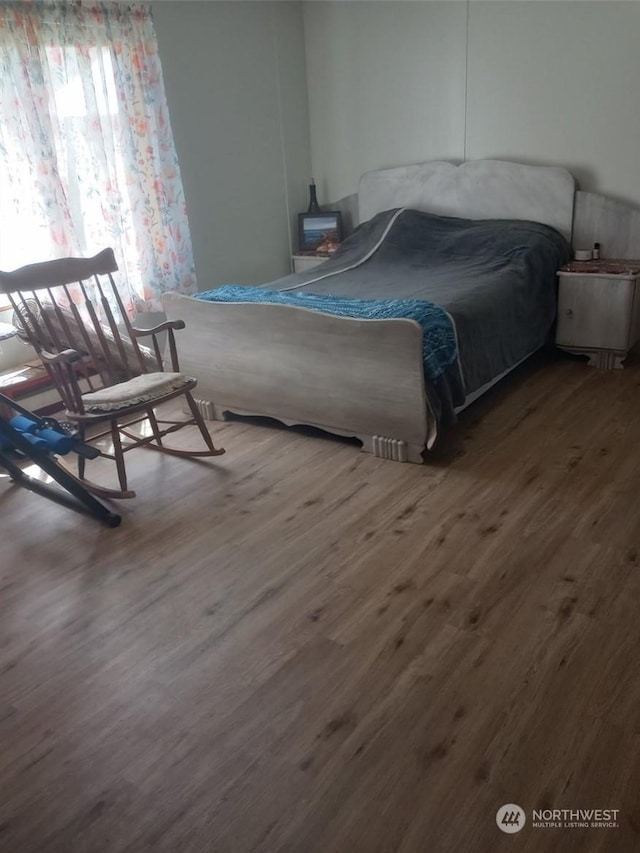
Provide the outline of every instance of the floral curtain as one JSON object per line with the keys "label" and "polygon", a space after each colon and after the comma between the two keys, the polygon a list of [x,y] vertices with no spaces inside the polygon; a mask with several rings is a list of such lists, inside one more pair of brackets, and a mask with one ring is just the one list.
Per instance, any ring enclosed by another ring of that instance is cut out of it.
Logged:
{"label": "floral curtain", "polygon": [[72,255],[92,255],[109,245],[114,249],[121,273],[124,300],[128,310],[160,310],[160,296],[167,291],[196,292],[191,242],[182,185],[166,102],[157,43],[150,10],[145,4],[79,2],[0,2],[0,269],[10,270],[27,263]]}

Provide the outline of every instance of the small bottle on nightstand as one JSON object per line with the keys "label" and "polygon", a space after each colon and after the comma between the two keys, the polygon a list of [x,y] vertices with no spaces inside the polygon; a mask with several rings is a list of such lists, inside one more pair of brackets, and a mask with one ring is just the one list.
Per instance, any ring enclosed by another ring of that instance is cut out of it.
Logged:
{"label": "small bottle on nightstand", "polygon": [[599,242],[595,242],[593,246],[592,253],[592,259],[595,260],[599,260],[600,258],[600,246]]}
{"label": "small bottle on nightstand", "polygon": [[311,177],[311,182],[309,186],[309,194],[310,198],[307,213],[318,213],[322,211],[318,203],[317,198],[317,194],[315,180]]}

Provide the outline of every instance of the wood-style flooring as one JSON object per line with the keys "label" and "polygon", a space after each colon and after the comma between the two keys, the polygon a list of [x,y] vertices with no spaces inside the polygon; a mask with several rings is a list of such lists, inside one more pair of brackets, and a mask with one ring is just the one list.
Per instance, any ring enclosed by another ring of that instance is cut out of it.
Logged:
{"label": "wood-style flooring", "polygon": [[[138,499],[120,503],[124,523],[114,531],[0,480],[0,852],[5,853],[410,853],[633,853],[640,850],[640,363],[620,372],[598,373],[579,360],[560,357],[534,360],[468,410],[425,466],[403,465],[360,454],[355,444],[237,420],[210,425],[226,456],[204,462],[184,461],[139,449],[127,460]],[[531,827],[532,809],[619,809],[617,829],[542,829]],[[496,827],[496,810],[506,802],[522,805],[528,822],[521,832],[507,836]]]}

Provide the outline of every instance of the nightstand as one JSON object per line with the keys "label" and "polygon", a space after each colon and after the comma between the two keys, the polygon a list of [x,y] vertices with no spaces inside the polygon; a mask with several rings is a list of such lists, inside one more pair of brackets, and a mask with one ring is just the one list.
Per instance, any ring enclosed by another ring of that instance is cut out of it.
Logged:
{"label": "nightstand", "polygon": [[323,263],[330,258],[327,256],[320,256],[312,254],[294,254],[291,256],[292,260],[292,267],[294,273],[306,272]]}
{"label": "nightstand", "polygon": [[589,365],[602,369],[622,368],[622,362],[630,350],[640,338],[640,260],[603,260],[596,261],[574,261],[562,267],[558,273],[559,281],[558,312],[556,334],[556,345],[563,350],[589,356]]}

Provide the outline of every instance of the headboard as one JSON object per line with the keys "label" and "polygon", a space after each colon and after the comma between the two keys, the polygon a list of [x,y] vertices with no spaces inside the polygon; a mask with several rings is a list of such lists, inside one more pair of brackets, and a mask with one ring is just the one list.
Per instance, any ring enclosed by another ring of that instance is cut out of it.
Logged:
{"label": "headboard", "polygon": [[525,219],[551,225],[571,241],[575,186],[574,177],[562,167],[532,166],[502,161],[478,160],[466,162],[458,166],[444,161],[366,172],[360,179],[358,197],[359,221],[364,222],[382,210],[404,207],[445,215],[474,219]]}

